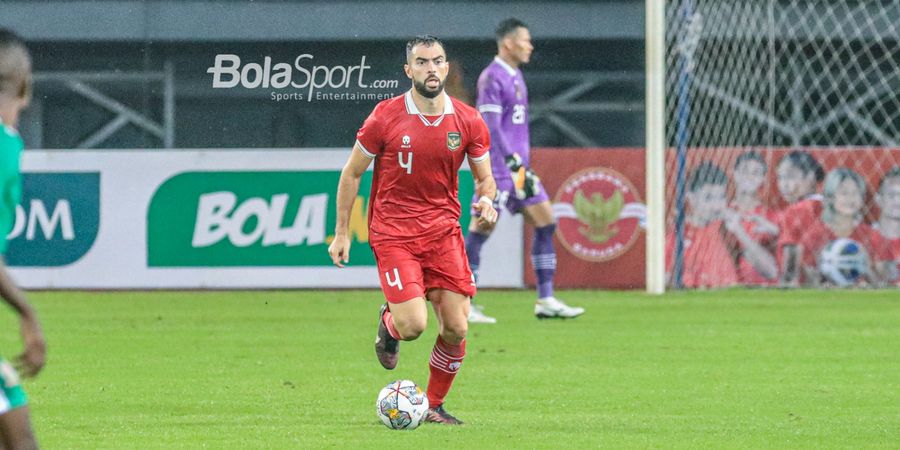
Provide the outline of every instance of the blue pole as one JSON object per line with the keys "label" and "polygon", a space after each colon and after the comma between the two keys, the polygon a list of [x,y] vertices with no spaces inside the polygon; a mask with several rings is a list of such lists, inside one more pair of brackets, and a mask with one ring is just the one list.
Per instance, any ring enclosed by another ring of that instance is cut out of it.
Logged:
{"label": "blue pole", "polygon": [[[676,145],[676,165],[675,216],[675,245],[673,263],[672,282],[675,289],[683,289],[685,200],[685,177],[687,153],[687,144],[689,137],[689,118],[690,114],[689,93],[691,79],[689,66],[693,50],[683,46],[680,52],[678,60],[678,68],[679,72],[677,88],[678,92],[678,99]],[[684,40],[693,38],[688,35],[691,16],[693,15],[692,0],[684,0],[682,11],[680,38]]]}

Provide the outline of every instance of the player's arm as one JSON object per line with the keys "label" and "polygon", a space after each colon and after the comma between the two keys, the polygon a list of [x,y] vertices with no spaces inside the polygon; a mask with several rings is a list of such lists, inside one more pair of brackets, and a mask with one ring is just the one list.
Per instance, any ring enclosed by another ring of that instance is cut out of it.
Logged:
{"label": "player's arm", "polygon": [[45,363],[46,346],[36,313],[26,299],[24,294],[15,284],[9,275],[4,262],[0,257],[0,296],[20,316],[20,330],[24,349],[23,353],[18,356],[14,362],[21,375],[28,377],[34,376],[41,370]]}
{"label": "player's arm", "polygon": [[481,113],[485,123],[490,133],[492,145],[491,151],[503,155],[509,175],[513,179],[516,190],[516,196],[522,199],[531,197],[539,192],[539,177],[528,167],[524,165],[521,157],[516,153],[511,151],[506,135],[500,126],[502,115],[491,109],[486,109]]}
{"label": "player's arm", "polygon": [[805,250],[801,244],[803,231],[807,228],[812,220],[793,208],[789,208],[782,212],[782,217],[780,221],[780,232],[777,247],[781,253],[782,270],[780,280],[781,287],[798,287],[802,269],[802,260]]}
{"label": "player's arm", "polygon": [[781,247],[783,264],[783,269],[781,277],[781,285],[784,287],[795,287],[799,284],[800,262],[800,256],[802,253],[802,247],[796,244],[786,244]]}
{"label": "player's arm", "polygon": [[755,231],[756,233],[773,235],[776,236],[780,233],[780,229],[779,225],[769,220],[765,217],[761,215],[753,214],[750,214],[743,216],[747,219],[755,222]]}
{"label": "player's arm", "polygon": [[358,193],[361,178],[370,164],[372,159],[357,141],[352,150],[351,154],[341,173],[337,193],[337,219],[334,238],[329,247],[329,253],[334,264],[339,267],[343,267],[349,260],[350,241],[349,236],[349,219],[352,207]]}
{"label": "player's arm", "polygon": [[479,110],[490,133],[492,145],[491,151],[499,154],[503,156],[505,160],[513,156],[512,148],[508,143],[508,139],[501,126],[502,118],[502,112],[496,110],[492,108],[480,108]]}
{"label": "player's arm", "polygon": [[737,239],[740,244],[742,254],[758,273],[769,280],[775,280],[778,275],[778,270],[777,263],[774,256],[747,233],[741,222],[741,215],[735,211],[729,210],[726,212],[725,225],[728,231]]}
{"label": "player's arm", "polygon": [[505,133],[500,126],[502,115],[495,110],[483,108],[482,116],[491,136],[491,140],[492,144],[491,151],[503,155],[509,175],[513,179],[517,197],[521,199],[529,198],[539,192],[539,178],[530,168],[525,166],[521,157],[516,153],[512,151]]}
{"label": "player's arm", "polygon": [[889,242],[883,238],[879,231],[873,229],[872,234],[872,239],[869,245],[870,266],[872,269],[866,278],[872,287],[883,288],[888,287],[890,283],[894,278],[892,273],[895,268]]}
{"label": "player's arm", "polygon": [[493,206],[493,201],[497,193],[496,184],[492,174],[490,158],[482,158],[476,161],[475,159],[469,157],[469,165],[475,181],[476,196],[480,199],[472,206],[479,214],[478,220],[483,223],[490,224],[495,223],[498,217],[498,213]]}
{"label": "player's arm", "polygon": [[492,144],[491,151],[502,155],[509,171],[509,176],[513,178],[517,189],[517,193],[520,198],[527,198],[537,193],[536,184],[539,180],[534,172],[528,167],[524,166],[521,156],[511,150],[507,137],[501,126],[502,115],[491,109],[485,109],[482,113],[483,118],[491,136],[491,140]]}
{"label": "player's arm", "polygon": [[501,126],[504,108],[503,91],[503,86],[500,81],[492,78],[486,78],[479,81],[478,90],[478,109],[490,134],[492,144],[491,151],[495,154],[499,154],[505,159],[512,157],[513,152],[509,144],[509,140]]}

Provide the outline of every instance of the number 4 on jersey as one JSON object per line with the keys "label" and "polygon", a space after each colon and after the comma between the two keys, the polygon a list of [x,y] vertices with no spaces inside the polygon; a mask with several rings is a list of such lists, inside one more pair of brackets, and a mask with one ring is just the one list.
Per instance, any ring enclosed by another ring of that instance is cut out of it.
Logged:
{"label": "number 4 on jersey", "polygon": [[399,152],[398,157],[401,168],[405,168],[407,174],[411,174],[412,168],[412,160],[413,156],[412,152],[407,152],[408,158],[404,163],[404,152]]}

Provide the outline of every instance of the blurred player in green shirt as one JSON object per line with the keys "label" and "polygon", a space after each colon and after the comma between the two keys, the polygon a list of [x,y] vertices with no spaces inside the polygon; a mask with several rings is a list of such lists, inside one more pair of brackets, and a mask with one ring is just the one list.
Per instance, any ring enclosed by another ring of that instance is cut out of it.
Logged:
{"label": "blurred player in green shirt", "polygon": [[[20,113],[29,103],[31,96],[31,59],[22,39],[8,30],[0,28],[0,234],[0,256],[7,251],[6,237],[14,225],[16,208],[21,198],[20,157],[24,144],[16,129]],[[4,260],[0,257],[0,295],[20,317],[20,329],[24,347],[24,352],[14,360],[16,368],[0,356],[0,448],[12,450],[37,448],[37,443],[31,429],[27,399],[19,381],[19,372],[26,377],[35,376],[44,365],[46,346],[35,312],[26,300],[22,291],[18,289],[9,276]]]}

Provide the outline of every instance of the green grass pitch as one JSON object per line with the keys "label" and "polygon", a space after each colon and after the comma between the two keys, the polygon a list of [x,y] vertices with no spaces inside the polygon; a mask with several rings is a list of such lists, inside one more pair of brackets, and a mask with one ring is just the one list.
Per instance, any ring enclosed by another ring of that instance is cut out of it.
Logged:
{"label": "green grass pitch", "polygon": [[[387,429],[375,417],[374,400],[380,388],[394,379],[409,378],[423,385],[427,382],[427,360],[435,335],[433,314],[429,329],[418,341],[402,343],[399,368],[389,372],[379,366],[372,351],[380,293],[376,291],[205,292],[36,292],[29,296],[41,314],[49,344],[48,364],[39,378],[25,383],[40,444],[51,449],[252,448],[881,448],[900,446],[900,293],[891,291],[735,291],[677,293],[655,298],[640,293],[569,291],[558,293],[566,302],[587,307],[585,316],[571,321],[537,321],[533,316],[531,291],[484,291],[478,299],[500,323],[470,326],[468,353],[446,407],[468,423],[462,427],[427,425],[404,433]],[[8,360],[21,348],[13,314],[5,309],[0,316],[0,349]]]}

